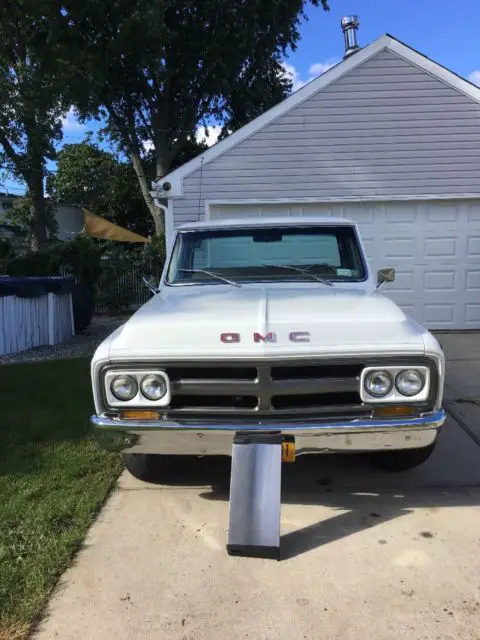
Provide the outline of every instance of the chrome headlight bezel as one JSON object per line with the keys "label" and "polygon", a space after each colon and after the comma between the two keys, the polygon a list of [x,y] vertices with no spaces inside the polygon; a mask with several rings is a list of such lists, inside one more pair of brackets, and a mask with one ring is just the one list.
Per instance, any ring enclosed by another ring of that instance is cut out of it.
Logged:
{"label": "chrome headlight bezel", "polygon": [[[118,368],[105,371],[103,383],[103,391],[107,407],[114,408],[118,408],[141,407],[145,408],[160,407],[165,407],[169,405],[171,401],[171,389],[170,380],[167,373],[163,370],[151,369],[136,369]],[[134,379],[137,385],[136,394],[131,399],[126,401],[120,400],[112,393],[111,386],[113,380],[121,376],[127,376]],[[153,375],[164,380],[166,387],[166,392],[162,397],[157,400],[152,400],[148,398],[142,393],[141,388],[142,380]]]}
{"label": "chrome headlight bezel", "polygon": [[[424,402],[428,400],[430,392],[431,376],[431,372],[429,367],[420,365],[406,365],[388,366],[370,366],[363,369],[360,380],[360,396],[362,401],[369,404],[378,403],[401,403],[399,404]],[[385,395],[380,397],[372,395],[365,389],[365,379],[372,371],[377,371],[388,372],[392,379],[393,384],[391,390]],[[421,375],[424,381],[424,385],[418,393],[409,396],[401,393],[397,388],[395,382],[398,375],[409,370],[415,370]]]}

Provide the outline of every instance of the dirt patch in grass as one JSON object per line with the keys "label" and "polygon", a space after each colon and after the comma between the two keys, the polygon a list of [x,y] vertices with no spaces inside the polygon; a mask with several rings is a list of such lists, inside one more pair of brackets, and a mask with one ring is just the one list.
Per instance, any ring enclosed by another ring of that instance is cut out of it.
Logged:
{"label": "dirt patch in grass", "polygon": [[32,624],[36,621],[59,577],[71,562],[96,514],[115,482],[121,469],[119,456],[102,452],[91,435],[88,419],[93,410],[89,374],[89,361],[84,358],[0,367],[0,640],[17,640],[24,637]]}

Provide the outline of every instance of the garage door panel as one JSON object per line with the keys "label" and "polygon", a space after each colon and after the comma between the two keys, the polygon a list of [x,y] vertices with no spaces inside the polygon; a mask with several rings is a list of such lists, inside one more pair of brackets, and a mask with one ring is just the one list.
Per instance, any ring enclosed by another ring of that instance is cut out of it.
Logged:
{"label": "garage door panel", "polygon": [[458,239],[449,237],[426,237],[424,241],[424,255],[427,259],[432,257],[445,258],[453,258],[457,255],[458,243]]}
{"label": "garage door panel", "polygon": [[415,242],[415,238],[412,236],[404,237],[400,237],[386,237],[383,243],[383,255],[387,260],[398,259],[407,259],[414,260],[416,251]]}
{"label": "garage door panel", "polygon": [[433,291],[435,296],[440,291],[448,292],[455,291],[457,278],[457,273],[455,269],[438,269],[434,268],[432,269],[426,268],[423,275],[423,287],[425,291]]}
{"label": "garage door panel", "polygon": [[480,224],[480,208],[477,204],[473,206],[468,206],[467,211],[467,218],[468,222],[479,222]]}
{"label": "garage door panel", "polygon": [[478,328],[480,325],[480,303],[474,304],[466,304],[466,316],[465,320],[467,325],[471,325],[473,329],[474,328]]}
{"label": "garage door panel", "polygon": [[395,301],[410,316],[432,329],[480,329],[480,200],[456,201],[387,202],[379,203],[341,203],[245,204],[213,205],[210,212],[212,217],[225,217],[275,215],[288,216],[317,215],[349,218],[358,224],[372,272],[385,267],[395,267],[397,281],[384,286],[383,293]]}
{"label": "garage door panel", "polygon": [[407,203],[403,204],[401,202],[398,206],[393,209],[386,207],[384,212],[385,220],[389,223],[404,225],[415,222],[417,213],[415,206]]}
{"label": "garage door panel", "polygon": [[459,211],[456,205],[448,203],[443,203],[441,204],[437,203],[434,205],[425,205],[427,222],[432,223],[437,223],[458,222],[459,218]]}
{"label": "garage door panel", "polygon": [[467,243],[467,257],[474,258],[480,258],[480,235],[476,236],[469,236]]}
{"label": "garage door panel", "polygon": [[455,319],[455,305],[453,302],[449,303],[445,302],[446,303],[425,303],[423,307],[424,309],[424,321],[430,325],[443,326],[441,325],[450,327],[454,325]]}
{"label": "garage door panel", "polygon": [[467,268],[465,271],[465,282],[464,286],[468,291],[473,292],[480,292],[480,264],[478,269],[472,268],[474,269]]}

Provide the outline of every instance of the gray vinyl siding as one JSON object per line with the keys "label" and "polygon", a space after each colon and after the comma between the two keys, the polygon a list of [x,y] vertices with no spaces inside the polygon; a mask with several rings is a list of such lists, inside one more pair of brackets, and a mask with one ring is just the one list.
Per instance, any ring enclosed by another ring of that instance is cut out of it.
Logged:
{"label": "gray vinyl siding", "polygon": [[184,197],[174,202],[175,225],[203,217],[205,200],[288,198],[346,198],[407,196],[480,194],[480,104],[390,51],[384,50],[379,53],[203,167],[184,179]]}

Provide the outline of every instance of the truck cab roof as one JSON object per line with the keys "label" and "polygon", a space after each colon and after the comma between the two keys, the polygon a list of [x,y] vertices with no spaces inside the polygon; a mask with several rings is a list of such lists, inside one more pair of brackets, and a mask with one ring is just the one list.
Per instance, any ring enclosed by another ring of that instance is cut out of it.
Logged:
{"label": "truck cab roof", "polygon": [[241,228],[264,227],[273,227],[312,226],[356,226],[353,221],[343,218],[327,216],[284,216],[266,217],[257,217],[218,219],[214,219],[188,223],[182,225],[177,228],[178,231],[188,231],[212,229]]}

